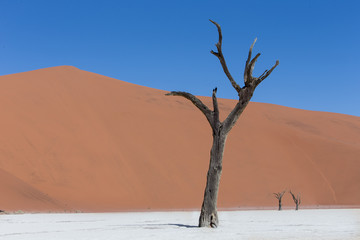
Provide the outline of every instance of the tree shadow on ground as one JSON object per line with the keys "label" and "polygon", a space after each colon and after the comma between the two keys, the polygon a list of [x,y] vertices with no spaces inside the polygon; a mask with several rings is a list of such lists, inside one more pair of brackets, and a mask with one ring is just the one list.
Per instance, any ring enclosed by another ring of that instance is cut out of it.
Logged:
{"label": "tree shadow on ground", "polygon": [[183,228],[200,228],[198,226],[192,225],[180,224],[172,223],[170,223],[165,225],[174,226],[175,226]]}
{"label": "tree shadow on ground", "polygon": [[190,225],[182,224],[172,223],[168,223],[166,224],[144,224],[146,225],[141,224],[144,228],[151,229],[156,229],[166,226],[168,226],[182,228],[200,228],[196,225]]}

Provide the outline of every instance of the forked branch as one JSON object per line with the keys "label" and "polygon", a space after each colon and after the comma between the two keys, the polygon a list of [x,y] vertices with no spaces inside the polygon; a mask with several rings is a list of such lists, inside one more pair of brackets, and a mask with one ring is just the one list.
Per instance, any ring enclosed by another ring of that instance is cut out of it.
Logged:
{"label": "forked branch", "polygon": [[273,193],[278,200],[280,200],[283,196],[285,192],[285,189],[283,192]]}
{"label": "forked branch", "polygon": [[257,40],[257,38],[256,37],[249,50],[249,52],[248,57],[245,65],[244,76],[244,82],[246,87],[251,87],[249,86],[257,87],[262,81],[268,77],[271,73],[279,64],[279,60],[277,60],[273,67],[269,70],[265,70],[263,74],[262,74],[257,78],[252,75],[255,64],[260,55],[260,53],[259,53],[252,59],[251,60],[252,52],[253,48]]}
{"label": "forked branch", "polygon": [[[190,93],[186,92],[178,91],[173,91],[166,94],[164,95],[169,96],[180,96],[185,98],[191,101],[206,117],[211,126],[213,127],[213,112],[199,99],[195,96]],[[217,106],[217,101],[216,104]]]}
{"label": "forked branch", "polygon": [[235,90],[240,94],[241,88],[236,82],[230,73],[226,64],[225,59],[222,52],[222,33],[220,25],[214,21],[210,20],[216,26],[218,30],[219,36],[219,41],[215,45],[217,48],[217,52],[213,52],[215,51],[211,50],[211,53],[216,56],[219,60],[222,66],[224,72],[228,78]]}
{"label": "forked branch", "polygon": [[257,40],[257,38],[255,38],[251,46],[250,47],[247,60],[245,65],[244,74],[244,79],[245,87],[252,79],[251,80],[252,75],[252,71],[254,67],[255,63],[257,59],[260,55],[260,53],[259,52],[253,60],[251,60],[252,55],[252,51],[255,44]]}
{"label": "forked branch", "polygon": [[279,60],[277,60],[273,67],[269,70],[265,70],[265,72],[258,78],[257,79],[256,85],[260,84],[264,79],[268,77],[271,73],[279,64]]}
{"label": "forked branch", "polygon": [[[255,64],[260,55],[260,53],[259,53],[252,59],[251,60],[252,55],[252,51],[255,44],[257,40],[257,38],[256,37],[250,48],[244,71],[244,81],[245,87],[251,87],[249,86],[257,87],[263,80],[267,78],[280,62],[277,60],[274,66],[269,70],[267,70],[261,75],[257,78],[252,75]],[[228,78],[234,88],[238,93],[239,97],[240,97],[242,89],[236,82],[230,73],[226,64],[225,59],[222,52],[222,33],[220,25],[214,21],[210,20],[217,27],[219,35],[219,38],[218,43],[216,43],[217,52],[211,50],[211,53],[216,56],[219,60],[222,66],[224,72]]]}
{"label": "forked branch", "polygon": [[290,193],[292,197],[294,202],[296,205],[296,210],[298,210],[298,206],[300,205],[301,201],[300,194],[296,195],[298,196],[296,198],[295,196],[291,191],[290,189]]}
{"label": "forked branch", "polygon": [[300,199],[300,195],[298,194],[296,198],[295,196],[291,191],[290,189],[290,193],[293,199],[294,203],[298,204],[298,202],[299,204],[301,200]]}

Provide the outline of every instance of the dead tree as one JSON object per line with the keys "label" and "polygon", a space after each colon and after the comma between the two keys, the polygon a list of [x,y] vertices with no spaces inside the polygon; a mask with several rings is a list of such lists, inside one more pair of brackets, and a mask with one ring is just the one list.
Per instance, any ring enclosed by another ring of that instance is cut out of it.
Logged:
{"label": "dead tree", "polygon": [[222,169],[222,161],[225,144],[227,136],[241,114],[249,102],[253,94],[255,89],[263,80],[267,78],[279,63],[277,60],[275,64],[270,70],[267,70],[258,77],[253,77],[252,74],[254,67],[256,61],[260,55],[259,52],[252,60],[252,50],[256,40],[256,38],[250,48],[247,60],[245,65],[244,78],[244,86],[240,87],[233,78],[228,69],[222,51],[222,32],[219,24],[211,20],[210,20],[217,28],[219,36],[218,44],[216,44],[217,52],[211,50],[211,53],[219,59],[224,72],[238,95],[239,99],[235,107],[223,122],[220,121],[218,103],[216,95],[217,91],[217,88],[213,89],[212,96],[213,110],[211,110],[199,99],[195,96],[187,92],[175,91],[165,94],[168,96],[180,96],[185,98],[192,102],[205,116],[209,123],[212,129],[213,142],[210,154],[210,162],[207,177],[206,188],[205,186],[204,197],[199,220],[199,227],[212,227],[214,228],[218,226],[217,201],[219,185]]}
{"label": "dead tree", "polygon": [[296,210],[298,210],[299,206],[301,204],[301,200],[300,195],[299,193],[297,196],[296,198],[295,196],[291,191],[290,189],[290,193],[292,196],[293,200],[296,205],[295,211]]}
{"label": "dead tree", "polygon": [[286,191],[284,190],[283,192],[273,193],[278,200],[279,206],[278,210],[281,211],[282,209],[282,198],[284,194]]}

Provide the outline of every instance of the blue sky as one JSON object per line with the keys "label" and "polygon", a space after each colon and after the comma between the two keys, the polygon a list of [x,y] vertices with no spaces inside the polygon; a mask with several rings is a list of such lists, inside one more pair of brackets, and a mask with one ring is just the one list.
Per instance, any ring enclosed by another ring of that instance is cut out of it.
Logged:
{"label": "blue sky", "polygon": [[243,84],[243,72],[248,50],[254,38],[259,38],[253,51],[262,53],[255,67],[254,76],[260,74],[279,60],[281,65],[257,88],[252,101],[271,103],[303,109],[335,112],[360,116],[360,79],[359,75],[360,65],[360,1],[283,0],[243,1],[203,1],[199,0],[159,1],[60,0],[56,1],[42,0],[0,0],[0,75],[4,75],[60,65],[70,65],[89,71],[137,84],[164,90],[183,90],[198,95],[210,96],[213,88],[218,86],[218,97],[236,99],[237,95],[223,72],[217,58],[210,53],[218,39],[216,27],[210,23],[208,19],[216,20],[223,28],[223,51],[230,71],[239,84]]}

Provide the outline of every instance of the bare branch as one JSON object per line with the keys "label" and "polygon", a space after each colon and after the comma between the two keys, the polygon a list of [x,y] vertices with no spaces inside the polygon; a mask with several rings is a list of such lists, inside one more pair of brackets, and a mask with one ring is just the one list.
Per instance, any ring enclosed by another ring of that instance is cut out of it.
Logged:
{"label": "bare branch", "polygon": [[295,199],[296,199],[294,194],[293,194],[291,190],[289,192],[291,195],[295,203]]}
{"label": "bare branch", "polygon": [[210,18],[209,21],[211,21],[215,26],[216,24],[217,30],[218,28],[219,39],[217,44],[216,45],[218,52],[221,52],[222,40],[222,33],[220,25],[214,21],[213,22]]}
{"label": "bare branch", "polygon": [[213,90],[212,98],[213,102],[213,109],[214,107],[213,114],[213,120],[212,125],[213,131],[218,131],[218,128],[220,124],[218,123],[220,123],[219,118],[219,112],[218,103],[216,95],[217,91],[217,88],[216,88],[214,89]]}
{"label": "bare branch", "polygon": [[260,55],[260,53],[258,53],[251,61],[252,52],[254,45],[257,40],[257,38],[256,37],[249,50],[249,52],[248,57],[245,65],[244,76],[244,80],[245,86],[257,86],[266,78],[267,78],[276,67],[278,64],[279,66],[279,61],[277,60],[274,66],[269,70],[265,70],[263,74],[259,75],[261,76],[257,78],[252,76],[253,71],[255,64],[257,60]]}
{"label": "bare branch", "polygon": [[300,205],[301,199],[300,198],[300,194],[296,195],[298,196],[296,198],[295,196],[291,191],[290,189],[290,195],[291,193],[294,202],[297,206]]}
{"label": "bare branch", "polygon": [[213,105],[214,111],[213,109],[214,113],[215,113],[219,114],[218,104],[216,95],[217,91],[217,88],[213,89],[212,99],[213,101]]}
{"label": "bare branch", "polygon": [[280,197],[279,193],[273,193],[277,199],[280,199]]}
{"label": "bare branch", "polygon": [[260,84],[263,80],[267,78],[271,73],[279,64],[279,60],[277,60],[273,67],[269,70],[266,70],[257,80],[257,81],[256,85]]}
{"label": "bare branch", "polygon": [[229,114],[223,123],[223,128],[226,133],[230,131],[243,111],[246,107],[250,100],[253,94],[254,90],[254,88],[242,88],[239,94],[239,100],[235,107],[234,108]]}
{"label": "bare branch", "polygon": [[264,73],[259,76],[259,79],[261,79],[268,71],[269,70],[265,70]]}
{"label": "bare branch", "polygon": [[282,197],[286,191],[284,189],[284,191],[280,193],[281,198]]}
{"label": "bare branch", "polygon": [[247,68],[247,79],[246,83],[244,80],[245,86],[249,86],[252,82],[253,83],[256,78],[255,79],[252,75],[253,70],[255,66],[255,64],[258,58],[261,54],[259,52],[251,61]]}
{"label": "bare branch", "polygon": [[294,194],[293,194],[291,190],[290,189],[290,193],[294,201],[296,200],[296,198]]}
{"label": "bare branch", "polygon": [[217,44],[216,42],[217,51],[219,52],[213,52],[215,51],[211,50],[211,53],[216,56],[219,60],[222,66],[224,72],[228,78],[235,90],[240,94],[241,88],[236,82],[233,78],[229,71],[225,61],[225,59],[222,52],[222,34],[220,25],[214,21],[210,20],[216,26],[218,30],[219,36],[219,40]]}
{"label": "bare branch", "polygon": [[186,92],[178,91],[173,91],[166,94],[164,95],[169,96],[180,96],[185,98],[191,101],[206,117],[211,126],[213,127],[213,118],[212,111],[199,99],[195,96],[190,93]]}
{"label": "bare branch", "polygon": [[239,100],[235,107],[224,121],[223,124],[223,128],[226,134],[227,133],[228,133],[232,128],[235,124],[237,120],[247,105],[248,103],[248,101],[241,101]]}
{"label": "bare branch", "polygon": [[274,194],[276,198],[280,200],[283,196],[286,191],[285,189],[283,192],[273,193]]}
{"label": "bare branch", "polygon": [[250,74],[249,76],[248,68],[249,70],[249,65],[251,60],[252,52],[252,50],[257,40],[257,38],[255,38],[249,50],[249,52],[247,60],[245,65],[244,74],[244,82],[246,86],[247,81],[248,83],[250,79],[251,81],[251,79],[248,78],[252,76]]}
{"label": "bare branch", "polygon": [[250,47],[248,57],[246,62],[245,69],[248,67],[250,60],[251,62],[252,51],[255,44],[257,40],[257,38],[255,38],[251,46]]}

